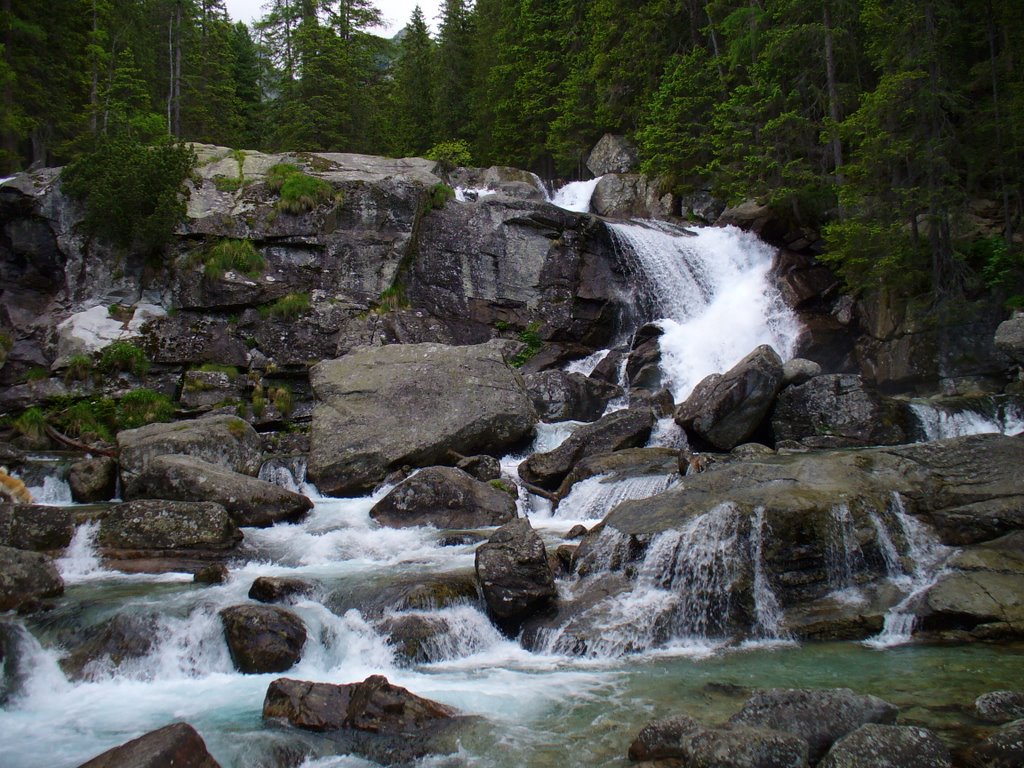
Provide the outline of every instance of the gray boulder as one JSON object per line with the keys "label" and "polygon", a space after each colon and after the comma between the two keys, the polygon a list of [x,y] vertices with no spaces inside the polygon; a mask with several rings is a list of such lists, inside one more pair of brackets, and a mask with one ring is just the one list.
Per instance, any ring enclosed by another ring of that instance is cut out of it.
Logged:
{"label": "gray boulder", "polygon": [[679,211],[676,199],[670,192],[661,193],[661,179],[649,179],[641,174],[631,173],[609,173],[604,175],[595,187],[591,200],[591,210],[598,215],[613,218],[645,218],[664,219],[677,215]]}
{"label": "gray boulder", "polygon": [[119,550],[123,552],[106,552],[111,555],[127,555],[134,550],[152,551],[173,550],[225,551],[234,548],[242,538],[241,533],[223,506],[212,502],[189,502],[154,500],[139,500],[117,505],[101,520],[97,541],[104,550]]}
{"label": "gray boulder", "polygon": [[526,618],[544,612],[553,607],[557,594],[552,573],[543,542],[526,518],[515,520],[499,528],[488,541],[477,548],[475,556],[476,574],[488,609],[496,625],[506,634],[515,635]]}
{"label": "gray boulder", "polygon": [[117,668],[127,661],[144,657],[153,649],[154,640],[160,635],[154,614],[143,613],[119,613],[99,626],[91,628],[81,642],[76,643],[60,661],[61,668],[68,677],[74,680],[92,679],[95,672],[103,672]]}
{"label": "gray boulder", "polygon": [[127,499],[145,498],[195,502],[208,501],[223,505],[238,526],[268,527],[278,522],[300,520],[314,506],[307,497],[287,490],[279,486],[191,456],[170,455],[153,458],[137,478]]}
{"label": "gray boulder", "polygon": [[260,437],[246,421],[233,416],[216,415],[190,421],[153,424],[136,429],[119,432],[117,436],[123,491],[128,499],[135,493],[137,480],[152,461],[159,457],[174,454],[188,455],[242,474],[255,476],[259,470],[262,458]]}
{"label": "gray boulder", "polygon": [[429,525],[442,529],[476,528],[504,524],[516,517],[516,504],[512,495],[473,478],[461,470],[449,467],[429,467],[417,473],[394,488],[370,510],[370,517],[385,526],[396,528]]}
{"label": "gray boulder", "polygon": [[1012,318],[1003,322],[997,327],[995,335],[995,346],[1017,364],[1024,364],[1024,313],[1016,313]]}
{"label": "gray boulder", "polygon": [[24,550],[41,551],[50,551],[63,549],[69,545],[73,537],[75,528],[72,508],[27,504],[0,504],[0,545]]}
{"label": "gray boulder", "polygon": [[969,749],[967,755],[969,765],[987,768],[1020,768],[1024,763],[1024,719],[1014,721],[1003,726],[993,734]]}
{"label": "gray boulder", "polygon": [[909,726],[885,725],[868,723],[835,742],[825,757],[819,764],[819,768],[952,768],[950,751],[934,733],[924,728]]}
{"label": "gray boulder", "polygon": [[577,373],[570,373],[554,369],[526,375],[524,379],[526,388],[541,419],[547,422],[555,422],[568,420],[583,421],[592,421],[600,417],[610,400],[621,395],[623,391],[618,386]]}
{"label": "gray boulder", "polygon": [[442,615],[418,614],[392,614],[378,624],[378,629],[386,635],[388,643],[394,650],[399,659],[411,664],[429,663],[443,660],[444,656],[438,654],[434,651],[444,644],[444,639],[451,631],[451,625]]}
{"label": "gray boulder", "polygon": [[0,612],[15,609],[23,609],[31,606],[41,598],[58,596],[64,592],[63,581],[52,560],[47,556],[40,553],[24,551],[0,545]]}
{"label": "gray boulder", "polygon": [[626,173],[635,169],[639,161],[639,155],[636,146],[624,136],[606,133],[593,148],[587,160],[587,168],[596,176],[612,173]]}
{"label": "gray boulder", "polygon": [[479,455],[461,458],[458,462],[455,467],[461,470],[478,480],[485,482],[499,479],[501,476],[501,465],[499,460],[491,456],[485,455]]}
{"label": "gray boulder", "polygon": [[285,577],[272,577],[263,576],[255,578],[248,593],[248,598],[264,603],[270,603],[283,602],[293,598],[308,596],[313,592],[313,585],[301,579]]}
{"label": "gray boulder", "polygon": [[785,386],[797,385],[805,383],[811,379],[821,375],[822,371],[821,365],[814,361],[801,358],[794,358],[784,363],[783,370],[783,378]]}
{"label": "gray boulder", "polygon": [[116,492],[118,464],[116,460],[110,457],[99,457],[90,459],[83,459],[72,464],[69,471],[68,480],[73,500],[80,503],[91,503],[107,501],[113,498]]}
{"label": "gray boulder", "polygon": [[307,637],[305,625],[300,618],[288,610],[275,606],[246,604],[225,608],[220,613],[226,641],[233,661],[238,670],[247,674],[282,672],[292,667],[300,659]]}
{"label": "gray boulder", "polygon": [[707,728],[686,715],[654,722],[644,727],[629,748],[628,757],[636,762],[666,761],[696,768],[803,768],[807,766],[808,745],[804,739],[791,734],[764,728],[733,726],[722,728]]}
{"label": "gray boulder", "polygon": [[578,429],[557,448],[549,452],[534,454],[519,465],[518,472],[521,478],[528,483],[550,490],[556,490],[578,461],[590,456],[643,446],[649,438],[655,422],[654,414],[647,408],[616,411]]}
{"label": "gray boulder", "polygon": [[451,450],[464,455],[478,452],[499,453],[530,435],[537,417],[519,375],[506,364],[498,347],[489,344],[454,348],[436,344],[416,344],[357,350],[338,360],[321,362],[310,370],[311,382],[319,402],[313,413],[309,474],[322,492],[332,495],[358,494],[374,487],[390,472],[405,465],[428,466],[443,461]]}
{"label": "gray boulder", "polygon": [[894,724],[898,715],[896,707],[874,696],[857,694],[848,688],[835,689],[769,689],[755,693],[729,722],[733,725],[774,729],[796,735],[806,740],[809,748],[808,758],[812,764],[821,759],[835,741],[867,723]]}
{"label": "gray boulder", "polygon": [[698,721],[688,715],[680,715],[651,722],[643,727],[628,749],[628,756],[631,761],[642,762],[680,757],[680,744],[683,737],[703,728]]}
{"label": "gray boulder", "polygon": [[724,374],[714,374],[701,381],[687,399],[676,411],[675,421],[687,431],[721,450],[729,450],[749,439],[765,419],[783,384],[783,364],[777,353],[769,345],[761,345]]}
{"label": "gray boulder", "polygon": [[170,766],[177,768],[220,768],[219,763],[210,755],[202,738],[194,728],[186,723],[176,723],[153,731],[103,753],[83,764],[78,768],[166,768]]}
{"label": "gray boulder", "polygon": [[975,700],[975,713],[978,718],[987,722],[1001,724],[1024,718],[1024,692],[1011,690],[1001,690],[983,694]]}

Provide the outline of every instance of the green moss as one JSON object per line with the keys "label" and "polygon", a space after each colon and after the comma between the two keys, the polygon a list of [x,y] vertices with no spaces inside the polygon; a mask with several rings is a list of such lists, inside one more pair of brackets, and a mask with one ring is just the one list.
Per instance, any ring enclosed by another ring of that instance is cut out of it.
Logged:
{"label": "green moss", "polygon": [[311,305],[309,295],[305,293],[289,293],[270,305],[261,309],[261,314],[265,317],[273,317],[286,320],[294,320],[303,313],[309,310]]}
{"label": "green moss", "polygon": [[524,349],[512,358],[510,362],[513,367],[520,367],[535,356],[542,346],[543,341],[538,332],[540,327],[539,323],[535,322],[528,325],[527,328],[520,332],[517,337],[519,341],[526,345]]}
{"label": "green moss", "polygon": [[175,407],[169,396],[144,388],[140,388],[125,394],[117,403],[117,414],[119,426],[123,429],[130,429],[140,427],[150,423],[170,421],[174,417]]}
{"label": "green moss", "polygon": [[406,297],[404,285],[400,283],[396,283],[381,293],[375,306],[373,311],[377,314],[384,314],[399,309],[409,307],[409,303]]}
{"label": "green moss", "polygon": [[12,337],[7,332],[0,332],[0,351],[9,352],[13,348],[14,342]]}
{"label": "green moss", "polygon": [[288,163],[281,163],[273,166],[268,169],[264,181],[268,188],[273,192],[279,192],[288,178],[292,175],[302,173],[301,167]]}
{"label": "green moss", "polygon": [[64,377],[65,383],[69,383],[73,381],[85,381],[90,377],[93,371],[93,362],[91,356],[81,355],[75,355],[68,359],[67,365],[65,369]]}
{"label": "green moss", "polygon": [[263,271],[266,265],[263,257],[256,249],[251,240],[233,239],[224,238],[198,255],[204,266],[204,274],[211,279],[218,280],[228,271],[236,271],[251,277],[258,277]]}
{"label": "green moss", "polygon": [[297,172],[286,179],[280,190],[280,199],[277,204],[277,208],[282,212],[295,215],[315,209],[318,205],[330,201],[333,196],[333,187],[325,181]]}
{"label": "green moss", "polygon": [[487,482],[489,485],[497,490],[504,492],[518,499],[518,494],[517,489],[500,479],[494,479]]}
{"label": "green moss", "polygon": [[212,373],[223,373],[233,378],[239,375],[239,371],[237,367],[213,363],[205,363],[196,368],[197,371]]}
{"label": "green moss", "polygon": [[150,367],[150,362],[142,349],[127,341],[116,341],[105,348],[101,355],[99,366],[101,370],[108,373],[119,372],[128,372],[138,376],[144,375]]}
{"label": "green moss", "polygon": [[500,332],[505,332],[509,330],[511,326],[507,321],[501,320],[494,321],[494,328]]}
{"label": "green moss", "polygon": [[42,409],[38,407],[32,407],[23,412],[14,422],[14,427],[17,432],[33,440],[41,440],[46,434],[47,419],[46,415]]}
{"label": "green moss", "polygon": [[213,180],[214,184],[218,191],[225,192],[235,192],[244,186],[245,182],[242,178],[236,178],[220,176],[216,176]]}
{"label": "green moss", "polygon": [[44,367],[37,366],[28,370],[25,375],[26,381],[30,382],[44,380],[49,378],[50,374],[49,370]]}

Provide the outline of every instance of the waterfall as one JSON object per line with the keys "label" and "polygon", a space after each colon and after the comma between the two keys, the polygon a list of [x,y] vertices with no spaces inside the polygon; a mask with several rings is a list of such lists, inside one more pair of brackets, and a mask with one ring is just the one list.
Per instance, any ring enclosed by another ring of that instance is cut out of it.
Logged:
{"label": "waterfall", "polygon": [[608,223],[625,261],[634,265],[642,314],[661,325],[662,369],[678,403],[685,399],[696,385],[708,375],[728,370],[761,343],[773,346],[783,359],[791,358],[800,329],[794,314],[784,303],[768,278],[774,251],[755,236],[732,227],[686,230],[661,222]]}
{"label": "waterfall", "polygon": [[917,419],[924,440],[928,441],[970,435],[988,433],[1000,433],[1012,436],[1024,433],[1024,407],[1018,402],[1001,401],[995,398],[986,398],[979,405],[982,410],[955,410],[926,402],[911,402],[908,407]]}
{"label": "waterfall", "polygon": [[99,521],[90,521],[76,527],[75,532],[69,545],[63,554],[55,563],[65,583],[70,584],[91,580],[104,573],[101,562],[95,547],[95,539],[98,533],[100,525]]}
{"label": "waterfall", "polygon": [[593,193],[602,177],[598,177],[594,179],[568,183],[555,192],[549,199],[551,203],[566,210],[575,212],[586,213],[590,211],[590,203]]}
{"label": "waterfall", "polygon": [[781,607],[764,570],[763,553],[763,543],[766,531],[770,530],[765,519],[765,508],[759,505],[755,510],[750,533],[750,552],[754,570],[754,580],[753,589],[755,616],[754,634],[755,638],[772,640],[785,639],[785,634],[781,628],[783,613]]}
{"label": "waterfall", "polygon": [[261,467],[258,475],[258,479],[275,484],[287,490],[314,498],[320,497],[320,493],[313,484],[306,479],[307,465],[307,456],[290,456],[292,457],[276,458],[266,461]]}
{"label": "waterfall", "polygon": [[669,489],[678,482],[678,476],[650,475],[616,480],[611,480],[605,476],[596,476],[574,484],[569,494],[560,503],[555,513],[555,518],[585,521],[601,520],[611,509],[623,501],[647,498]]}
{"label": "waterfall", "polygon": [[590,376],[599,363],[609,354],[610,350],[606,349],[596,351],[587,357],[569,363],[565,368],[567,373],[579,373],[585,376]]}
{"label": "waterfall", "polygon": [[862,597],[857,587],[855,574],[863,570],[864,563],[863,554],[857,539],[853,517],[847,504],[842,503],[832,506],[829,524],[828,541],[826,549],[826,563],[828,582],[837,598],[845,601],[860,602]]}
{"label": "waterfall", "polygon": [[73,504],[71,489],[66,478],[56,475],[47,475],[40,486],[33,486],[28,489],[35,504],[51,506],[65,506]]}

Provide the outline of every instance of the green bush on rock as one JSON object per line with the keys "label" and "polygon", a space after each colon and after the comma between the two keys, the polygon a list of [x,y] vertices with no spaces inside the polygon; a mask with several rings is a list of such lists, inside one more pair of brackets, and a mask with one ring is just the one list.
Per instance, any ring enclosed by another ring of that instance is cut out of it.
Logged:
{"label": "green bush on rock", "polygon": [[211,279],[218,280],[228,271],[236,271],[251,277],[258,277],[266,266],[264,258],[256,249],[251,240],[225,239],[221,240],[207,250],[201,257],[205,276]]}
{"label": "green bush on rock", "polygon": [[101,355],[99,366],[101,370],[108,373],[117,372],[128,372],[140,377],[148,371],[150,363],[143,350],[128,341],[115,341],[104,349]]}
{"label": "green bush on rock", "polygon": [[310,176],[293,164],[282,163],[271,167],[267,173],[265,181],[270,190],[279,193],[280,197],[276,207],[280,212],[296,215],[315,209],[319,205],[330,201],[335,195],[333,187],[326,181]]}

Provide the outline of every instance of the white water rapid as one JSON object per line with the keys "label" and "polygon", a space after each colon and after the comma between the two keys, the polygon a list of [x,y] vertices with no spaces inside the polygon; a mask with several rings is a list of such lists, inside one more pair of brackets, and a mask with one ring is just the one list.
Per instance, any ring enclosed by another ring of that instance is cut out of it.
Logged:
{"label": "white water rapid", "polygon": [[998,433],[1014,436],[1024,433],[1024,409],[1019,402],[1002,402],[994,398],[982,398],[978,404],[979,410],[955,410],[928,402],[915,401],[910,403],[910,408],[920,426],[923,439],[927,441],[985,433]]}

